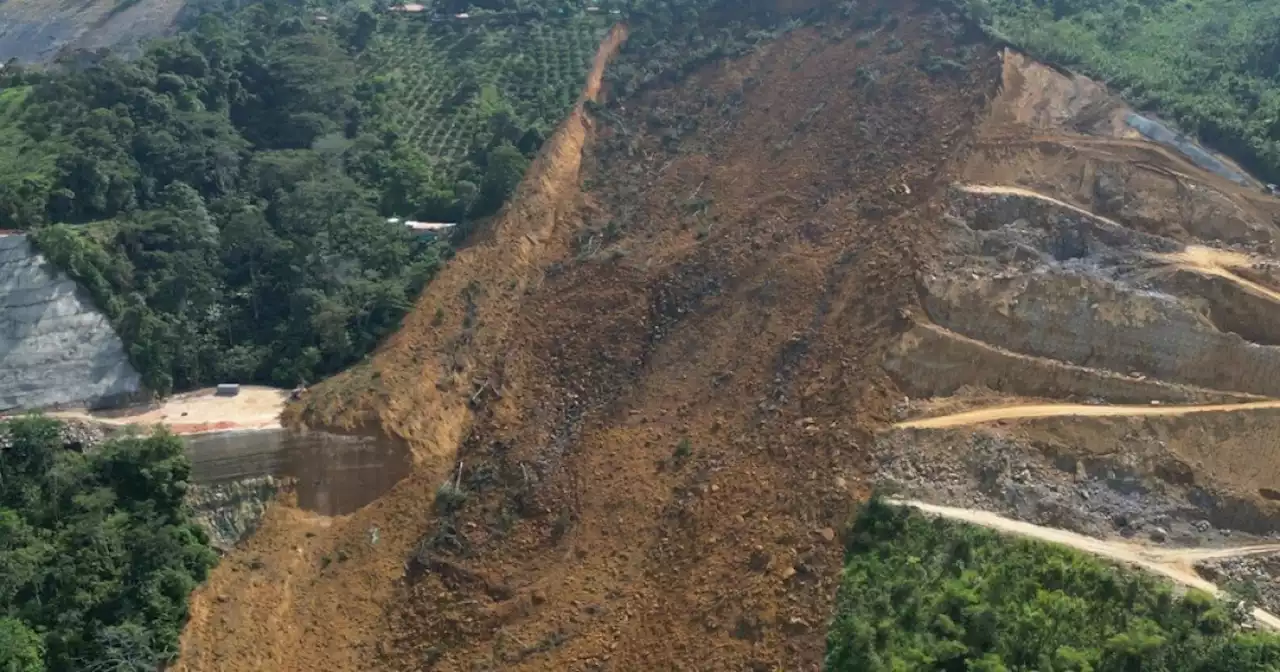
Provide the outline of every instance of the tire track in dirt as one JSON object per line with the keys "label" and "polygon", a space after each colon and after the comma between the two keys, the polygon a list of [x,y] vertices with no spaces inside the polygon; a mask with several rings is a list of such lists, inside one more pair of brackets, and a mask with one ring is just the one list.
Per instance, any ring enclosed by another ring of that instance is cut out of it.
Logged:
{"label": "tire track in dirt", "polygon": [[[1209,558],[1223,558],[1279,551],[1280,545],[1253,546],[1196,553],[1205,549],[1187,549],[1180,551],[1153,549],[1135,543],[1103,540],[1063,530],[1041,526],[1004,517],[990,512],[929,504],[910,500],[889,500],[891,504],[911,507],[928,514],[984,527],[1004,533],[1058,544],[1152,572],[1187,587],[1197,589],[1215,596],[1221,596],[1223,592],[1215,585],[1199,576],[1185,564],[1191,561]],[[1251,613],[1258,622],[1274,630],[1280,630],[1280,618],[1262,608],[1254,608]]]}
{"label": "tire track in dirt", "polygon": [[935,429],[959,427],[997,421],[1071,416],[1084,417],[1105,417],[1176,416],[1199,413],[1242,412],[1271,409],[1280,409],[1280,400],[1242,403],[1180,406],[1093,405],[1062,403],[1012,405],[981,409],[931,418],[910,420],[897,423],[893,427],[901,429]]}

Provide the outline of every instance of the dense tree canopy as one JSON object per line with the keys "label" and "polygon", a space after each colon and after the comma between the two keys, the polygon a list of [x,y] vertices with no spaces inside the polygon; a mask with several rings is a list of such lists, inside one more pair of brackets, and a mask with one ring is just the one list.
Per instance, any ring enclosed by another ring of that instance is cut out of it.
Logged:
{"label": "dense tree canopy", "polygon": [[866,505],[851,531],[846,565],[828,641],[827,668],[835,672],[874,672],[895,670],[1093,672],[1268,672],[1280,669],[1280,636],[1244,631],[1232,607],[1195,590],[1181,596],[1155,578],[1113,566],[1064,547],[1036,541],[1012,539],[987,530],[925,516],[912,510],[873,500]]}
{"label": "dense tree canopy", "polygon": [[[509,198],[534,153],[575,96],[587,64],[549,51],[495,70],[525,42],[544,50],[566,29],[578,55],[594,47],[594,24],[568,23],[553,30],[444,26],[336,6],[330,12],[278,0],[261,3],[211,2],[180,36],[154,43],[140,58],[127,61],[105,53],[72,53],[54,68],[34,72],[11,66],[0,73],[0,228],[30,229],[38,249],[86,286],[120,333],[148,388],[159,393],[228,381],[292,385],[327,375],[361,358],[396,325],[449,251],[447,244],[420,239],[389,217],[454,222],[492,215]],[[404,38],[451,44],[434,80],[417,79],[395,61]],[[435,83],[457,87],[436,109],[420,108],[421,85]],[[545,72],[539,57],[556,66],[557,87],[549,90],[519,78]]]}
{"label": "dense tree canopy", "polygon": [[[51,72],[6,71],[7,95],[15,97],[21,154],[9,159],[36,167],[0,181],[0,228],[33,228],[33,239],[47,256],[87,286],[121,333],[148,386],[159,393],[229,380],[295,384],[341,368],[368,352],[378,338],[395,328],[415,293],[435,270],[441,251],[387,220],[384,212],[413,216],[442,204],[423,202],[424,185],[418,184],[422,155],[366,113],[374,94],[359,88],[343,25],[316,23],[290,5],[270,2],[250,7],[227,19],[207,14],[191,32],[155,44],[140,60],[124,61],[109,55],[86,55]],[[444,209],[457,209],[458,199],[445,195]]]}
{"label": "dense tree canopy", "polygon": [[169,434],[117,439],[90,450],[64,446],[58,421],[32,417],[0,423],[0,670],[6,672],[73,671],[150,672],[174,655],[190,592],[215,562],[204,532],[192,522],[183,500],[189,468],[180,440]]}

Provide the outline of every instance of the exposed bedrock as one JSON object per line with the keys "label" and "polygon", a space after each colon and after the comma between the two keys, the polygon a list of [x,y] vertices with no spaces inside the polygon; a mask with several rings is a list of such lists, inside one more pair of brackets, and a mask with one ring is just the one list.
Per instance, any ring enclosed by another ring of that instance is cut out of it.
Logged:
{"label": "exposed bedrock", "polygon": [[1280,347],[1252,344],[1236,334],[1220,332],[1211,321],[1174,296],[1127,287],[1084,270],[1056,269],[1007,277],[935,277],[926,280],[926,308],[932,321],[956,332],[1015,352],[1124,373],[1134,372],[1167,380],[1216,389],[1275,396],[1280,395]]}
{"label": "exposed bedrock", "polygon": [[1256,395],[1224,392],[1128,375],[1017,353],[969,338],[935,325],[921,324],[907,332],[889,354],[885,366],[913,397],[949,396],[966,386],[976,386],[1012,395],[1036,397],[1059,397],[1084,401],[1094,399],[1115,403],[1144,404],[1154,400],[1170,403],[1206,404],[1258,400]]}
{"label": "exposed bedrock", "polygon": [[1158,275],[1152,279],[1152,285],[1162,291],[1177,295],[1208,317],[1219,330],[1237,334],[1249,341],[1263,345],[1280,345],[1280,304],[1273,299],[1257,294],[1226,278],[1206,275],[1185,269],[1176,269],[1169,273]]}

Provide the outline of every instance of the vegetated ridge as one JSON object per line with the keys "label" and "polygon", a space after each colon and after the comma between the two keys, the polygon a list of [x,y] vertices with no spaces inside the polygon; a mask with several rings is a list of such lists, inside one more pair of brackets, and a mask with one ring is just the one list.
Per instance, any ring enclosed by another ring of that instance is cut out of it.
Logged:
{"label": "vegetated ridge", "polygon": [[[404,227],[403,218],[456,224],[459,241],[475,219],[490,216],[507,200],[548,130],[569,108],[604,20],[578,12],[563,20],[505,26],[444,24],[351,6],[327,8],[271,2],[242,7],[233,2],[201,15],[183,34],[150,45],[139,58],[84,52],[51,68],[7,67],[0,107],[0,228],[29,230],[36,247],[85,287],[125,342],[130,360],[153,393],[164,394],[230,380],[289,386],[314,380],[359,360],[394,328],[450,249],[446,240],[421,240]],[[406,53],[447,66],[403,60]],[[545,88],[521,80],[538,77]]]}
{"label": "vegetated ridge", "polygon": [[1194,590],[1180,596],[1155,578],[1122,570],[1066,548],[1037,541],[1006,539],[991,531],[926,517],[908,507],[900,509],[873,499],[858,517],[849,537],[850,559],[844,573],[836,619],[830,633],[827,670],[872,671],[919,667],[996,671],[1033,668],[1071,670],[1267,670],[1280,662],[1280,636],[1246,632],[1228,604],[1216,602],[1208,593]]}

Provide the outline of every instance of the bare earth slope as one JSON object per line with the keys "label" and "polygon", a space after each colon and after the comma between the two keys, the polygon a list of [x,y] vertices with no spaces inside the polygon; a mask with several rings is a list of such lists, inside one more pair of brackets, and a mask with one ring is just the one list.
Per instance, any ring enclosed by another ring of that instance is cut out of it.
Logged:
{"label": "bare earth slope", "polygon": [[[941,216],[928,199],[942,188],[997,79],[993,52],[978,53],[968,71],[934,79],[916,67],[915,52],[883,56],[887,35],[868,48],[801,29],[738,62],[713,66],[675,88],[656,89],[606,123],[575,113],[531,171],[514,204],[432,284],[401,331],[367,367],[318,387],[285,419],[358,431],[383,431],[408,441],[420,463],[416,473],[375,504],[327,527],[285,508],[269,514],[258,536],[225,560],[196,598],[180,670],[530,669],[672,669],[817,668],[842,552],[833,531],[845,522],[873,429],[888,421],[894,389],[876,362],[903,325],[897,315],[916,302],[912,240]],[[436,487],[446,478],[462,485],[469,497],[452,515],[431,516]],[[897,30],[909,44],[953,39],[915,17]],[[881,70],[874,90],[856,84],[863,64]]]}
{"label": "bare earth slope", "polygon": [[[284,421],[394,437],[409,444],[416,470],[387,495],[349,517],[328,519],[277,506],[254,538],[226,558],[196,596],[178,667],[184,670],[818,670],[842,553],[837,531],[875,478],[917,486],[936,503],[990,508],[1103,536],[1137,530],[1270,532],[1274,511],[1257,489],[1280,470],[1270,455],[1280,389],[1280,332],[1273,328],[1273,248],[1280,203],[1196,168],[1171,150],[1134,138],[1123,122],[1126,108],[1101,89],[974,41],[961,68],[926,74],[921,53],[949,54],[966,32],[926,5],[907,4],[896,27],[861,40],[838,27],[793,30],[742,59],[709,65],[681,83],[659,86],[597,117],[577,108],[529,172],[513,204],[431,284],[401,330],[366,365],[318,386]],[[1109,410],[1002,412],[895,428],[892,423],[993,407],[1066,403]],[[603,45],[584,98],[596,96],[601,70],[626,33],[618,28]],[[1253,405],[1153,413],[1151,407]]]}

